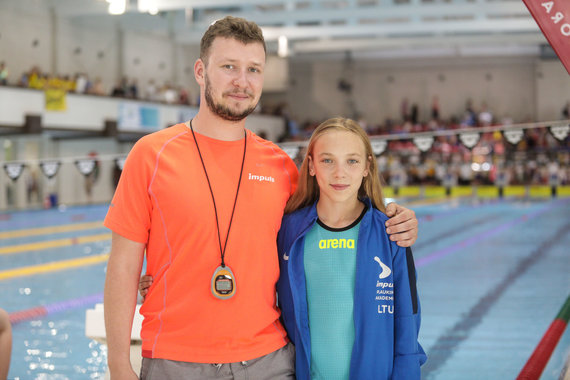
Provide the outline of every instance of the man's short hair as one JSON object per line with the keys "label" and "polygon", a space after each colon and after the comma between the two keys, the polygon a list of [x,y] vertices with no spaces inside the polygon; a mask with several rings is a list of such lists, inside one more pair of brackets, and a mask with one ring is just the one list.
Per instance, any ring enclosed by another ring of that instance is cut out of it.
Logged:
{"label": "man's short hair", "polygon": [[214,40],[219,37],[234,39],[244,44],[257,43],[261,43],[264,48],[265,53],[266,51],[266,46],[262,31],[256,23],[240,18],[229,16],[227,16],[216,21],[207,29],[201,40],[200,47],[200,58],[206,65],[210,48]]}

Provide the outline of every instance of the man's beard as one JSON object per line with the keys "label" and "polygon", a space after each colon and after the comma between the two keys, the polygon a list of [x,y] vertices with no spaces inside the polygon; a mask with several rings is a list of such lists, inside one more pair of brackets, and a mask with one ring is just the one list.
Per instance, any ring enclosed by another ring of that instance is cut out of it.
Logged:
{"label": "man's beard", "polygon": [[246,109],[239,113],[232,110],[228,107],[219,103],[215,103],[211,91],[211,86],[207,76],[205,78],[205,96],[206,102],[211,111],[220,117],[226,120],[231,121],[241,121],[254,111],[255,105]]}

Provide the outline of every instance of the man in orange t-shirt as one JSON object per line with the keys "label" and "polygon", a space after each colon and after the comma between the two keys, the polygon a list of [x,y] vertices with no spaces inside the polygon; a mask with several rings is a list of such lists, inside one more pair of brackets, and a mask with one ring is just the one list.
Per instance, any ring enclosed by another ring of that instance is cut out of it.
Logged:
{"label": "man in orange t-shirt", "polygon": [[[298,175],[294,162],[278,147],[245,129],[245,119],[254,109],[261,95],[265,62],[265,45],[261,31],[257,25],[242,19],[227,17],[211,25],[202,38],[200,56],[194,67],[195,78],[200,86],[202,102],[195,119],[143,137],[130,152],[104,224],[114,232],[105,288],[105,318],[108,348],[108,363],[112,379],[137,379],[129,360],[130,335],[139,277],[146,249],[147,271],[154,279],[141,309],[144,319],[141,333],[143,361],[141,379],[178,379],[233,378],[244,374],[254,379],[294,379],[294,350],[279,319],[280,313],[276,305],[275,285],[279,275],[276,240],[286,202],[295,189]],[[417,221],[412,211],[400,207],[392,223],[400,244],[411,245],[417,237]]]}

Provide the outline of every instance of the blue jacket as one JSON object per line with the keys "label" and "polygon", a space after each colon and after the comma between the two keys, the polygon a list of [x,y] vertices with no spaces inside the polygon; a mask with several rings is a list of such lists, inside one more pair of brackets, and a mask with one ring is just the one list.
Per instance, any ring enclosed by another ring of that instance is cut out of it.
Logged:
{"label": "blue jacket", "polygon": [[[368,209],[361,221],[357,245],[356,279],[354,301],[355,342],[352,351],[350,367],[350,380],[420,379],[420,367],[426,360],[426,355],[417,340],[420,326],[420,308],[416,287],[416,274],[411,249],[400,247],[389,239],[385,229],[386,215],[372,207],[370,200],[364,199]],[[278,299],[284,325],[296,349],[296,375],[298,380],[309,380],[311,351],[304,269],[304,251],[305,235],[317,221],[316,204],[284,216],[278,238],[278,247],[280,266],[280,278],[277,285]]]}

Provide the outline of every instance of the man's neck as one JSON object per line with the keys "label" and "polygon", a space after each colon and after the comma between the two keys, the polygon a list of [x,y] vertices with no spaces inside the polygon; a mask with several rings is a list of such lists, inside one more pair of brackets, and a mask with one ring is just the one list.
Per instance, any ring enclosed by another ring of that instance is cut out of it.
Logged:
{"label": "man's neck", "polygon": [[195,132],[196,132],[211,138],[224,141],[234,141],[242,139],[244,136],[245,122],[245,118],[239,121],[228,121],[210,112],[205,111],[204,113],[201,107],[199,111],[192,121],[192,126]]}

